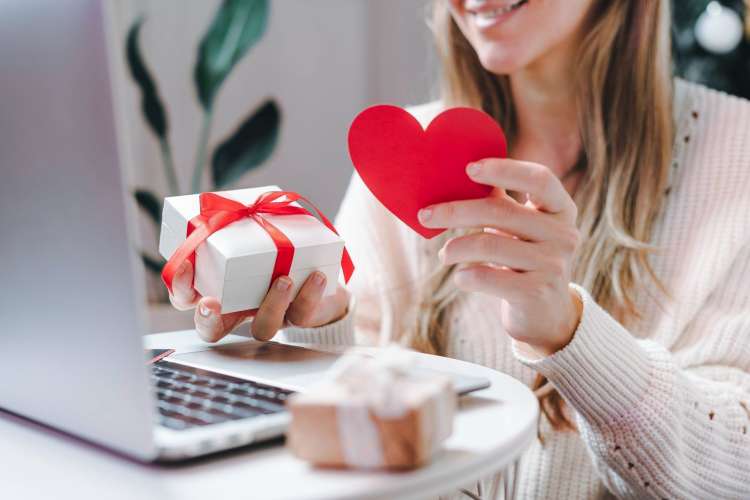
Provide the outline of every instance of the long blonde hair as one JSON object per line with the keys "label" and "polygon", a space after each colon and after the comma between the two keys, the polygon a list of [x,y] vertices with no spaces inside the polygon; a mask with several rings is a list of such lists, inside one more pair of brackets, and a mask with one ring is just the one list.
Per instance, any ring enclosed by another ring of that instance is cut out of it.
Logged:
{"label": "long blonde hair", "polygon": [[[661,287],[649,264],[651,231],[662,207],[667,184],[673,145],[672,90],[669,5],[667,0],[595,0],[585,20],[585,34],[578,57],[577,105],[579,110],[578,120],[586,169],[575,196],[579,209],[579,228],[584,238],[575,263],[574,280],[590,291],[597,302],[622,322],[639,315],[633,296],[635,285],[648,275]],[[447,106],[463,105],[483,109],[504,126],[511,146],[515,138],[516,122],[508,77],[495,75],[483,68],[476,53],[451,17],[446,0],[435,0],[433,15],[433,28],[442,62],[442,101]],[[440,269],[422,284],[415,328],[407,333],[406,341],[415,349],[445,355],[447,334],[446,311],[457,295],[451,279],[454,267]],[[535,384],[543,411],[555,429],[572,428],[559,393],[551,389],[543,377],[538,376]]]}

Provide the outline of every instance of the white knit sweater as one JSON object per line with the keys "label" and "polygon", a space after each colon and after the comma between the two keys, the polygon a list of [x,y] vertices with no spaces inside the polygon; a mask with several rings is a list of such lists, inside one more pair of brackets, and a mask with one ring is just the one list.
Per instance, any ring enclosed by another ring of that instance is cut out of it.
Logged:
{"label": "white knit sweater", "polygon": [[[555,432],[543,421],[544,445],[536,441],[523,457],[519,471],[519,498],[579,499],[617,497],[687,499],[750,499],[750,103],[677,79],[675,105],[677,131],[671,182],[664,211],[653,233],[653,243],[662,250],[652,258],[653,269],[672,295],[663,301],[651,282],[643,283],[636,300],[644,316],[626,329],[595,303],[587,292],[579,288],[584,303],[582,320],[569,346],[544,360],[528,360],[514,350],[502,328],[497,298],[478,294],[462,294],[450,309],[448,355],[503,371],[530,385],[537,371],[545,375],[562,394],[574,414],[578,432]],[[420,279],[438,264],[436,253],[443,239],[422,240],[385,210],[355,175],[343,202],[337,224],[358,267],[350,286],[358,305],[343,320],[323,328],[286,331],[292,342],[354,343],[353,324],[357,324],[357,342],[370,342],[378,335],[395,335],[410,320]],[[411,110],[425,126],[441,109],[435,102]]]}

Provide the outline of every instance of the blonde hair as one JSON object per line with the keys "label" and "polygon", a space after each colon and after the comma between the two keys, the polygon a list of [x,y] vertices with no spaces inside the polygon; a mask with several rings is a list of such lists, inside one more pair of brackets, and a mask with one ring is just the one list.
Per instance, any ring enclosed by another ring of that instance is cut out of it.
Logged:
{"label": "blonde hair", "polygon": [[[670,16],[668,0],[595,0],[584,22],[585,33],[577,60],[577,92],[578,120],[586,169],[575,196],[579,209],[579,226],[583,239],[576,261],[574,280],[590,291],[597,302],[622,322],[639,315],[633,297],[635,287],[647,275],[661,288],[649,264],[648,255],[653,249],[649,244],[654,223],[662,208],[671,160],[673,140]],[[442,101],[447,106],[463,105],[483,109],[503,125],[512,146],[515,137],[516,121],[508,76],[496,76],[483,68],[476,53],[451,17],[446,0],[435,0],[433,12],[433,28],[442,62]],[[415,328],[407,333],[405,341],[415,348],[430,353],[445,354],[448,331],[445,322],[447,310],[458,294],[451,280],[454,267],[439,269],[422,284]],[[555,429],[574,428],[565,413],[562,397],[539,375],[535,384],[543,412]]]}

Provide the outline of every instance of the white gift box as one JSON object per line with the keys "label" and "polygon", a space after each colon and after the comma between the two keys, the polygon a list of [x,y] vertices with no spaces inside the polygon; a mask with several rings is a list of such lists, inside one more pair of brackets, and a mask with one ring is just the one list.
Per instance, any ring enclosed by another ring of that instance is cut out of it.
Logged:
{"label": "white gift box", "polygon": [[[228,225],[211,235],[195,251],[195,289],[203,296],[215,297],[222,303],[221,312],[225,313],[258,308],[269,288],[277,253],[276,245],[270,235],[252,218],[245,218]],[[344,240],[311,215],[282,215],[258,214],[278,228],[291,242],[295,248],[290,274],[295,295],[312,271],[320,271],[326,275],[327,281],[325,295],[332,295],[336,290],[344,245]],[[167,260],[186,239],[189,221],[200,214],[199,194],[166,197],[164,203],[159,252]],[[217,192],[220,196],[248,205],[253,203],[261,195],[269,191],[281,191],[276,185],[264,187]]]}

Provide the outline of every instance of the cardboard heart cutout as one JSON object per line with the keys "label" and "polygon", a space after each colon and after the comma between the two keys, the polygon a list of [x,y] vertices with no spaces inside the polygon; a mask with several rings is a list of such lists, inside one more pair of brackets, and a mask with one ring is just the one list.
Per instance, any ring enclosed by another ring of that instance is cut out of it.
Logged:
{"label": "cardboard heart cutout", "polygon": [[365,109],[354,120],[349,130],[348,145],[351,159],[359,175],[375,197],[394,215],[422,236],[429,239],[441,234],[445,229],[424,228],[417,218],[418,210],[430,205],[449,201],[482,198],[489,195],[493,187],[475,183],[466,175],[466,167],[471,162],[487,158],[505,158],[507,153],[506,139],[502,129],[493,118],[481,111],[469,108],[451,108],[437,115],[425,130],[411,114],[402,108],[388,105],[379,105]]}

